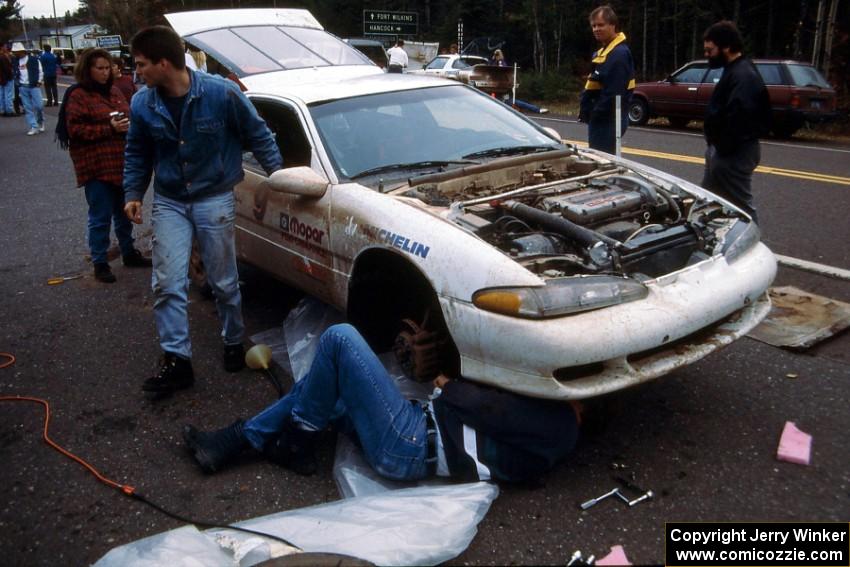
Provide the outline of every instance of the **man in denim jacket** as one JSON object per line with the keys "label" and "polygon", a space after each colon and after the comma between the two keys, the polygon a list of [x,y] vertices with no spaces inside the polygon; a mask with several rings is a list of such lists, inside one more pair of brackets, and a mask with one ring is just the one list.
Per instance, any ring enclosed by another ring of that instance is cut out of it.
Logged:
{"label": "man in denim jacket", "polygon": [[249,148],[268,174],[282,167],[283,161],[270,131],[247,98],[233,81],[186,69],[181,39],[172,29],[162,26],[154,26],[139,31],[130,42],[137,73],[143,77],[147,86],[133,97],[125,156],[124,185],[126,214],[135,223],[142,223],[142,198],[154,173],[154,198],[152,211],[154,316],[164,356],[159,372],[143,384],[143,391],[164,395],[194,385],[187,308],[188,270],[193,238],[197,240],[222,325],[225,370],[233,373],[244,367],[243,336],[244,329],[235,253],[234,230],[235,210],[233,187],[243,179],[242,147]]}

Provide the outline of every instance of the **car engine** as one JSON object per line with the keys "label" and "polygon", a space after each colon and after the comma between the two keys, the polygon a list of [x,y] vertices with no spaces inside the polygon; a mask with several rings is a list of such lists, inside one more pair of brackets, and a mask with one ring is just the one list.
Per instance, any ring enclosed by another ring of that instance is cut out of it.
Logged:
{"label": "car engine", "polygon": [[739,215],[711,201],[702,200],[674,185],[658,182],[627,168],[609,164],[600,165],[583,159],[580,170],[573,164],[565,173],[549,166],[526,176],[523,182],[507,189],[488,185],[480,177],[464,185],[459,179],[446,186],[425,184],[407,193],[431,204],[451,207],[450,218],[462,227],[497,247],[531,271],[545,277],[558,277],[583,274],[616,274],[644,279],[654,278],[709,258],[718,244],[719,236]]}

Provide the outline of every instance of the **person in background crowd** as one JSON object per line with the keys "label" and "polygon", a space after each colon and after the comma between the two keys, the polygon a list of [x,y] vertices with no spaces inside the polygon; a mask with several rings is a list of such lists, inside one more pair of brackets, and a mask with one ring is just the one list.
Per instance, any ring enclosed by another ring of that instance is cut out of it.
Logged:
{"label": "person in background crowd", "polygon": [[113,56],[111,69],[113,84],[124,96],[128,103],[129,103],[136,91],[136,86],[131,76],[123,75],[123,59],[119,56]]}
{"label": "person in background crowd", "polygon": [[43,52],[39,58],[44,74],[43,80],[45,95],[47,101],[45,105],[49,107],[58,105],[57,72],[59,65],[59,61],[55,54],[52,53],[52,48],[48,43],[43,46]]}
{"label": "person in background crowd", "polygon": [[16,81],[29,128],[27,135],[35,135],[45,130],[43,108],[43,103],[40,86],[43,76],[42,66],[38,58],[28,54],[21,43],[15,43],[13,47],[13,51],[17,57],[17,64],[15,70]]}
{"label": "person in background crowd", "polygon": [[237,84],[221,77],[187,69],[181,39],[170,27],[154,26],[139,31],[130,42],[137,70],[148,87],[134,94],[125,154],[124,186],[126,215],[135,223],[142,223],[142,200],[154,173],[152,223],[154,231],[152,288],[155,300],[153,309],[163,355],[159,373],[143,383],[142,390],[161,397],[194,385],[187,307],[188,270],[193,238],[197,241],[222,324],[223,359],[225,371],[236,372],[245,366],[242,340],[244,332],[234,238],[235,204],[233,189],[243,178],[242,149],[251,150],[268,175],[283,167],[283,160],[270,130]]}
{"label": "person in background crowd", "polygon": [[496,49],[493,54],[489,63],[495,66],[504,67],[508,65],[501,49]]}
{"label": "person in background crowd", "polygon": [[[616,128],[619,127],[621,135],[625,133],[628,125],[628,108],[631,96],[635,86],[633,59],[624,34],[617,31],[618,19],[613,9],[606,4],[593,10],[590,15],[590,22],[593,34],[600,47],[593,55],[591,72],[581,95],[579,121],[588,123],[588,141],[591,148],[614,154],[616,150]],[[616,126],[616,98],[620,95],[621,122]]]}
{"label": "person in background crowd", "polygon": [[457,54],[459,53],[458,44],[456,43],[451,43],[449,49],[449,54],[454,55],[452,54]]}
{"label": "person in background crowd", "polygon": [[124,202],[122,186],[125,138],[129,125],[129,106],[123,94],[114,86],[111,73],[112,59],[109,53],[102,49],[89,49],[81,54],[75,68],[76,83],[66,91],[60,111],[56,134],[61,146],[69,149],[74,166],[78,185],[84,187],[88,207],[88,241],[96,280],[105,283],[114,283],[116,279],[108,263],[107,252],[110,240],[110,224],[114,227],[121,251],[123,264],[128,267],[149,267],[153,264],[135,248],[131,223],[124,214]]}
{"label": "person in background crowd", "polygon": [[203,432],[188,424],[183,431],[184,441],[202,470],[213,474],[235,461],[249,447],[264,454],[269,460],[305,476],[316,472],[314,449],[321,432],[334,422],[356,437],[363,449],[365,459],[378,474],[393,480],[411,481],[433,476],[451,477],[463,481],[485,481],[522,482],[536,479],[571,453],[578,438],[579,413],[572,403],[526,397],[460,379],[451,379],[433,370],[435,388],[428,403],[413,402],[403,397],[393,379],[360,334],[349,324],[334,325],[323,333],[309,372],[284,396],[248,421],[239,420],[219,431]]}
{"label": "person in background crowd", "polygon": [[0,113],[5,117],[15,116],[13,104],[14,94],[14,87],[15,77],[12,59],[5,44],[0,45]]}
{"label": "person in background crowd", "polygon": [[712,94],[706,109],[704,124],[704,133],[707,144],[705,156],[705,169],[702,187],[727,199],[743,209],[758,223],[758,218],[751,191],[752,174],[760,161],[760,137],[770,130],[772,112],[768,91],[759,72],[751,61],[743,57],[743,41],[735,24],[729,21],[721,21],[709,27],[704,34],[704,53],[712,68],[723,67],[724,71]]}
{"label": "person in background crowd", "polygon": [[401,39],[399,39],[394,46],[387,51],[389,57],[388,72],[391,73],[403,73],[403,69],[407,67],[409,62],[407,54],[403,47],[405,42]]}

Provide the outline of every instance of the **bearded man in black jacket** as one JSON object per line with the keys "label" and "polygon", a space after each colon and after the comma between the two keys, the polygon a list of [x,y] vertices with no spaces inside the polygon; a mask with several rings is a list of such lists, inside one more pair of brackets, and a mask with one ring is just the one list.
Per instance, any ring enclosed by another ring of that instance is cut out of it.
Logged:
{"label": "bearded man in black jacket", "polygon": [[758,222],[751,189],[752,174],[760,160],[759,138],[769,130],[771,110],[768,92],[760,75],[752,62],[742,56],[743,46],[741,36],[734,23],[727,21],[722,21],[709,26],[704,35],[704,52],[712,68],[724,67],[723,75],[715,87],[706,110],[704,132],[707,143],[705,158],[705,170],[702,186],[737,205]]}

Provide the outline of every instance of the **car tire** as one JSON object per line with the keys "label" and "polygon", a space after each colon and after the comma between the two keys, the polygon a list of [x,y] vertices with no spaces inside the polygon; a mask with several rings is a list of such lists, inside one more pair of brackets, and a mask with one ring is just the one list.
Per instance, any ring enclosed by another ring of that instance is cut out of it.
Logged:
{"label": "car tire", "polygon": [[772,128],[772,132],[775,137],[781,139],[788,139],[792,137],[796,132],[797,128],[789,126],[775,126]]}
{"label": "car tire", "polygon": [[668,120],[672,127],[679,129],[683,129],[690,123],[691,119],[682,117],[668,117]]}
{"label": "car tire", "polygon": [[634,98],[630,103],[628,109],[628,117],[630,125],[639,126],[646,124],[649,118],[649,111],[648,106],[645,100],[638,98]]}
{"label": "car tire", "polygon": [[404,259],[393,253],[382,251],[374,251],[358,259],[350,282],[347,305],[347,319],[364,337],[375,352],[384,352],[392,349],[399,332],[405,329],[403,319],[410,319],[419,324],[428,319],[427,329],[435,332],[447,339],[443,352],[442,370],[447,373],[459,373],[459,354],[449,332],[436,294],[427,279]]}

